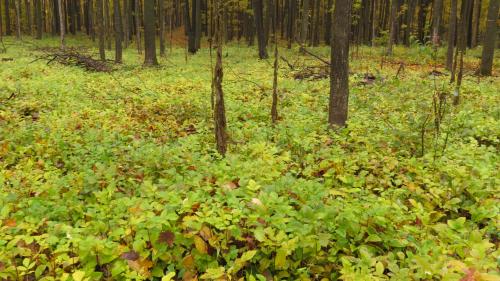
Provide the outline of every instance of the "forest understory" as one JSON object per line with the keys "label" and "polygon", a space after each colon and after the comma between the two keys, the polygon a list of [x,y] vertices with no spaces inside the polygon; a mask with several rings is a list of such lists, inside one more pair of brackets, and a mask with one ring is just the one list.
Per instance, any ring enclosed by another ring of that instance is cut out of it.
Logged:
{"label": "forest understory", "polygon": [[[280,46],[278,80],[278,122],[273,126],[270,115],[273,80],[273,58],[258,60],[255,49],[231,42],[223,49],[224,89],[228,136],[228,152],[224,158],[215,150],[211,86],[215,52],[203,47],[193,56],[181,47],[168,48],[158,67],[143,68],[144,57],[131,48],[124,50],[123,65],[106,64],[106,71],[94,71],[72,61],[50,60],[60,43],[54,38],[34,41],[4,37],[6,53],[0,53],[0,280],[445,280],[499,280],[499,208],[500,88],[498,51],[493,67],[497,72],[491,77],[475,76],[480,60],[480,47],[466,51],[459,106],[452,105],[453,86],[443,64],[447,49],[415,44],[411,48],[395,47],[393,57],[384,56],[384,47],[351,46],[349,116],[347,128],[331,129],[327,126],[329,89],[328,68],[320,58],[329,61],[330,47],[308,48],[313,55],[299,51],[299,46]],[[99,57],[94,43],[86,38],[71,37],[65,42],[70,50],[95,58]]]}

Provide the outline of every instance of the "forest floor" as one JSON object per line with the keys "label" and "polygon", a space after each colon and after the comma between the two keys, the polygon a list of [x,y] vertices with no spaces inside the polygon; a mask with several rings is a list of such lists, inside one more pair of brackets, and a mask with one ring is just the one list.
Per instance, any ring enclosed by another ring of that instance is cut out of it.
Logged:
{"label": "forest floor", "polygon": [[[403,280],[498,280],[499,217],[500,78],[473,76],[481,50],[468,52],[460,106],[451,105],[453,89],[441,62],[435,65],[430,47],[396,48],[395,55],[382,63],[381,48],[352,47],[349,127],[334,132],[326,127],[329,85],[322,62],[310,56],[300,55],[297,48],[280,50],[293,69],[281,59],[279,74],[279,122],[275,127],[270,124],[273,60],[258,60],[256,48],[234,44],[224,47],[224,89],[230,142],[228,155],[222,159],[215,151],[210,101],[211,62],[208,48],[188,57],[184,49],[175,47],[155,68],[142,68],[142,57],[132,47],[124,52],[124,64],[107,74],[35,59],[42,54],[34,48],[35,42],[6,40],[7,52],[0,55],[0,280],[239,280]],[[91,41],[69,39],[68,45],[89,47],[96,54]],[[310,49],[317,54],[328,59],[329,47]],[[57,46],[57,39],[36,42],[38,46]],[[445,48],[438,50],[438,61],[444,61]],[[500,61],[497,56],[494,67],[498,72]],[[397,75],[402,62],[406,67]]]}

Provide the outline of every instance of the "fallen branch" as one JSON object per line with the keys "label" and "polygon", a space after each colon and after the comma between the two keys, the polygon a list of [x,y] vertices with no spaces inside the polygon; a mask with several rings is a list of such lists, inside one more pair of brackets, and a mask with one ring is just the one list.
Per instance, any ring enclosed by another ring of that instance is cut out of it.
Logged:
{"label": "fallen branch", "polygon": [[40,56],[32,62],[40,60],[47,60],[47,65],[55,61],[64,65],[80,67],[88,71],[101,72],[111,72],[113,69],[110,64],[106,61],[102,61],[94,59],[91,56],[73,48],[66,48],[62,50],[57,48],[48,48],[44,49],[38,49],[46,54]]}
{"label": "fallen branch", "polygon": [[300,51],[305,53],[319,60],[329,66],[330,66],[330,62],[323,58],[318,55],[315,54],[308,50],[302,45],[300,45]]}

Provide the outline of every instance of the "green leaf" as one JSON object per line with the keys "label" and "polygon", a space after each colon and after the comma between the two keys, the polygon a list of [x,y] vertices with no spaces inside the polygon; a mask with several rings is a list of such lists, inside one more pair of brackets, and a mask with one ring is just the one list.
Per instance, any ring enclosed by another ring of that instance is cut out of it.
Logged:
{"label": "green leaf", "polygon": [[287,252],[286,249],[282,248],[281,248],[277,250],[275,260],[275,267],[278,269],[285,269],[286,263]]}

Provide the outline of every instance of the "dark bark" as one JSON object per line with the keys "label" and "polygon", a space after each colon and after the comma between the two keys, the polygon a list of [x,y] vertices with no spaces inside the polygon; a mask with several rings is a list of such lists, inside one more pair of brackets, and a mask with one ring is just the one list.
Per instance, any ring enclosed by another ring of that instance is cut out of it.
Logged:
{"label": "dark bark", "polygon": [[450,14],[448,32],[448,39],[447,54],[446,69],[448,70],[452,70],[453,64],[453,57],[454,49],[456,38],[457,16],[457,0],[451,0]]}
{"label": "dark bark", "polygon": [[164,0],[159,0],[159,6],[158,4],[159,14],[158,12],[159,18],[159,34],[160,52],[160,56],[165,56],[165,9]]}
{"label": "dark bark", "polygon": [[114,0],[113,2],[114,16],[114,22],[115,44],[115,63],[122,63],[122,47],[123,33],[122,20],[121,13],[120,0]]}
{"label": "dark bark", "polygon": [[147,66],[151,66],[158,65],[156,54],[155,33],[155,19],[154,0],[144,0],[144,42],[145,58],[144,65]]}
{"label": "dark bark", "polygon": [[351,5],[350,0],[335,0],[335,8],[333,16],[333,35],[331,47],[330,80],[330,90],[329,113],[328,121],[331,126],[337,126],[344,127],[346,124],[348,113],[349,81],[348,83],[349,67],[349,42],[350,12]]}
{"label": "dark bark", "polygon": [[216,60],[213,79],[212,81],[215,100],[214,111],[215,135],[217,151],[224,156],[227,151],[227,136],[226,129],[227,125],[225,111],[224,96],[222,86],[223,76],[222,53],[223,38],[222,33],[222,29],[224,25],[220,7],[218,1],[215,1],[215,39],[215,44],[217,45]]}
{"label": "dark bark", "polygon": [[106,46],[108,50],[112,50],[111,33],[112,35],[111,28],[110,8],[109,2],[111,0],[103,0],[104,8],[104,26],[106,42]]}
{"label": "dark bark", "polygon": [[[134,3],[134,18],[135,38],[137,50],[139,54],[142,54],[141,33],[140,35],[140,0],[135,0]],[[146,0],[144,1],[148,1],[150,0]]]}
{"label": "dark bark", "polygon": [[262,59],[266,59],[268,58],[267,47],[264,29],[263,14],[263,0],[253,0],[254,18],[255,26],[257,34],[258,45],[259,51],[259,58]]}
{"label": "dark bark", "polygon": [[65,48],[65,23],[63,19],[64,19],[63,12],[63,0],[57,0],[57,7],[59,19],[59,24],[60,42],[60,48],[63,49]]}
{"label": "dark bark", "polygon": [[31,13],[31,5],[30,0],[25,0],[25,12],[27,28],[26,29],[27,33],[31,35],[32,33],[32,25],[33,25]]}
{"label": "dark bark", "polygon": [[105,32],[103,8],[103,0],[97,0],[96,5],[97,3],[97,13],[96,18],[97,16],[98,34],[98,38],[99,52],[100,58],[103,62],[104,61],[106,60],[105,55]]}
{"label": "dark bark", "polygon": [[433,28],[432,41],[434,46],[438,46],[440,43],[440,30],[442,13],[443,5],[443,0],[434,0],[433,13]]}
{"label": "dark bark", "polygon": [[392,55],[393,53],[393,46],[395,42],[397,33],[397,17],[399,9],[399,1],[397,0],[392,0],[390,16],[389,23],[390,21],[390,26],[389,35],[386,54],[388,55]]}
{"label": "dark bark", "polygon": [[21,38],[21,10],[20,6],[21,6],[20,0],[14,0],[15,7],[16,23],[16,39],[20,40]]}
{"label": "dark bark", "polygon": [[[278,120],[278,108],[277,110],[278,102],[278,80],[279,58],[279,53],[278,49],[277,32],[276,21],[274,21],[273,26],[274,42],[275,40],[274,49],[274,62],[273,83],[273,91],[272,98],[271,115],[272,123],[275,124]],[[277,13],[277,8],[275,12]]]}
{"label": "dark bark", "polygon": [[309,16],[310,4],[310,0],[303,0],[302,15],[301,25],[300,42],[301,44],[305,44],[307,39],[309,23]]}
{"label": "dark bark", "polygon": [[295,38],[295,23],[297,7],[297,0],[288,0],[289,2],[289,12],[287,16],[287,29],[288,45],[288,49],[290,49],[293,42],[294,42]]}
{"label": "dark bark", "polygon": [[10,0],[5,0],[4,3],[5,22],[5,32],[7,36],[13,35],[12,34],[11,26],[10,11]]}
{"label": "dark bark", "polygon": [[471,47],[473,48],[477,46],[478,45],[479,33],[479,23],[481,8],[481,0],[474,0],[473,11],[472,23],[471,38]]}
{"label": "dark bark", "polygon": [[325,20],[325,39],[324,37],[325,44],[330,44],[331,35],[332,25],[332,16],[333,0],[328,0],[327,7],[326,5]]}
{"label": "dark bark", "polygon": [[499,0],[490,0],[487,17],[486,30],[484,35],[482,56],[480,70],[480,74],[488,76],[492,74],[492,68],[494,56],[495,47],[495,43],[497,36],[497,20],[499,8]]}
{"label": "dark bark", "polygon": [[35,8],[34,6],[35,12],[34,10],[35,15],[36,31],[36,39],[42,39],[43,28],[42,23],[42,8],[41,1],[43,0],[34,0]]}

